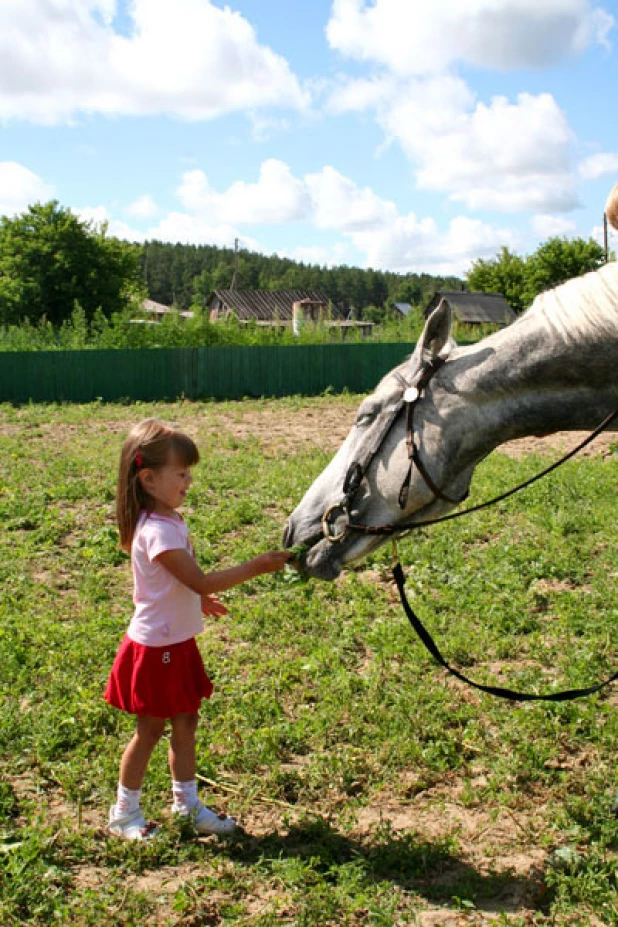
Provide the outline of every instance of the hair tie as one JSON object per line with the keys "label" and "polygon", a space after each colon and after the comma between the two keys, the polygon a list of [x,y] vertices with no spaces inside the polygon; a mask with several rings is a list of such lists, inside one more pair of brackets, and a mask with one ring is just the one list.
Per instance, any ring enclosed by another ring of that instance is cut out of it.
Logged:
{"label": "hair tie", "polygon": [[135,455],[135,463],[138,469],[142,467],[144,462],[143,459],[142,453],[138,450]]}

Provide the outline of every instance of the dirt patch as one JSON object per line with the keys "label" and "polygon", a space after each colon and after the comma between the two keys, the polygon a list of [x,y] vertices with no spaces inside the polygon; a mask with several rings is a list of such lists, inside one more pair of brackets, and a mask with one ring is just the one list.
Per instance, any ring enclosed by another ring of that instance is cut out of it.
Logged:
{"label": "dirt patch", "polygon": [[[553,434],[544,436],[530,436],[505,443],[499,447],[498,451],[514,458],[519,458],[531,454],[550,455],[563,454],[568,452],[588,436],[589,432],[577,432],[557,432]],[[618,444],[618,435],[614,433],[602,433],[589,445],[580,452],[578,456],[585,457],[592,457],[597,456],[610,457]]]}
{"label": "dirt patch", "polygon": [[268,407],[256,410],[245,407],[247,411],[217,415],[212,423],[213,429],[219,436],[219,440],[235,440],[240,443],[253,439],[259,440],[261,450],[270,456],[276,456],[283,451],[288,453],[316,447],[329,452],[334,452],[345,438],[353,423],[354,415],[352,409],[328,406],[318,410],[308,409],[292,410]]}
{"label": "dirt patch", "polygon": [[[186,403],[177,423],[196,439],[228,444],[237,440],[239,444],[254,439],[259,442],[261,450],[272,456],[316,447],[333,454],[346,437],[353,423],[361,399],[357,396],[339,396],[326,399],[309,397],[299,401],[298,407],[289,407],[280,401],[258,401],[216,404]],[[588,432],[557,432],[547,436],[531,436],[504,443],[498,451],[517,458],[531,454],[552,455],[564,453],[586,437]],[[59,446],[66,440],[89,433],[100,434],[103,424],[97,415],[91,422],[69,423],[47,423],[1,422],[0,437],[14,437],[29,429],[42,438],[52,433]],[[618,443],[618,434],[605,432],[581,452],[582,457],[610,456]],[[119,444],[136,421],[130,416],[105,420],[105,429]],[[162,411],[162,418],[169,419],[168,409]]]}
{"label": "dirt patch", "polygon": [[[206,429],[219,439],[236,440],[240,443],[252,439],[258,440],[263,451],[269,455],[276,456],[283,451],[289,453],[311,447],[334,453],[344,440],[353,424],[356,409],[359,403],[358,397],[346,397],[337,400],[336,406],[331,403],[319,405],[314,401],[307,407],[292,409],[268,406],[254,409],[247,403],[236,410],[214,414],[209,422],[203,422],[200,430]],[[567,452],[587,436],[589,432],[557,432],[547,436],[530,436],[505,443],[498,448],[499,452],[518,458],[531,454],[555,456]],[[614,432],[600,435],[580,453],[582,457],[611,456],[618,442],[618,437]]]}

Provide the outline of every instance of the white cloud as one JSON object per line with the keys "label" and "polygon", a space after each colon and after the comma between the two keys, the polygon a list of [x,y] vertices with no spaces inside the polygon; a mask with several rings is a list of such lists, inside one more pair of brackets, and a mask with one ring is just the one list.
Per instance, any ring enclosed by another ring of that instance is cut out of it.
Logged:
{"label": "white cloud", "polygon": [[149,219],[155,216],[158,211],[157,205],[153,198],[150,194],[146,194],[139,197],[125,209],[127,214],[137,219]]}
{"label": "white cloud", "polygon": [[[371,76],[347,80],[339,77],[325,106],[330,113],[374,111],[388,143],[398,142],[412,165],[419,189],[442,193],[471,211],[529,212],[545,214],[565,212],[577,206],[578,173],[574,163],[574,136],[564,112],[550,93],[520,93],[512,100],[500,95],[484,101],[477,98],[466,81],[456,73],[457,66],[500,70],[548,67],[583,52],[594,44],[606,46],[615,20],[603,7],[587,0],[442,0],[438,3],[423,0],[334,0],[327,32],[328,42],[346,56],[379,65],[379,72]],[[613,156],[599,156],[582,163],[580,174],[615,170]]]}
{"label": "white cloud", "polygon": [[335,228],[341,231],[350,232],[379,227],[395,219],[397,215],[395,204],[379,197],[368,187],[360,188],[351,180],[340,173],[330,166],[325,166],[320,173],[308,174],[304,179],[310,193],[313,209],[313,219],[319,228],[331,229]]}
{"label": "white cloud", "polygon": [[412,213],[397,218],[396,222],[377,231],[356,233],[352,237],[356,246],[365,254],[367,266],[401,272],[413,270],[437,274],[464,274],[469,268],[472,261],[482,257],[494,256],[504,244],[514,250],[520,243],[514,232],[508,229],[498,229],[482,221],[463,217],[454,217],[445,233],[441,231],[433,219],[419,219]]}
{"label": "white cloud", "polygon": [[132,28],[128,36],[115,32],[113,26],[114,0],[2,0],[2,30],[0,34],[0,120],[23,119],[45,124],[54,124],[72,119],[79,113],[113,115],[170,115],[187,120],[210,119],[227,112],[244,111],[273,106],[302,108],[308,101],[286,60],[258,42],[253,28],[243,16],[227,7],[221,8],[206,0],[134,0],[129,7]]}
{"label": "white cloud", "polygon": [[330,45],[348,57],[377,63],[400,75],[419,75],[442,73],[456,63],[500,70],[545,67],[580,53],[593,44],[607,45],[608,35],[614,24],[614,18],[601,7],[595,7],[587,0],[468,0],[464,3],[460,0],[375,0],[371,3],[360,0],[334,0],[326,35]]}
{"label": "white cloud", "polygon": [[285,162],[269,160],[262,164],[256,183],[237,182],[222,192],[214,190],[203,171],[197,170],[185,173],[177,193],[186,212],[173,212],[145,233],[147,238],[229,246],[237,236],[245,247],[257,250],[258,244],[238,231],[239,226],[250,224],[282,224],[293,220],[302,221],[343,236],[331,249],[320,246],[278,251],[307,262],[330,265],[344,262],[359,263],[376,268],[402,271],[421,270],[436,273],[463,273],[478,256],[494,255],[503,244],[514,248],[518,243],[513,233],[480,221],[463,217],[454,218],[444,233],[432,218],[419,218],[413,213],[400,215],[394,203],[380,197],[368,187],[361,187],[329,165],[302,178],[295,178]]}
{"label": "white cloud", "polygon": [[302,182],[293,177],[288,165],[276,159],[268,159],[261,166],[257,183],[235,182],[223,193],[216,192],[211,186],[205,173],[198,169],[184,174],[178,194],[181,201],[187,210],[209,216],[211,221],[238,224],[278,223],[302,219],[307,213],[310,206],[309,196]]}
{"label": "white cloud", "polygon": [[488,104],[478,100],[465,81],[453,74],[401,81],[387,93],[388,81],[354,82],[335,91],[329,105],[342,112],[346,105],[354,107],[377,104],[377,117],[388,141],[397,140],[415,169],[417,186],[421,189],[444,193],[471,210],[554,212],[570,210],[577,205],[575,173],[571,166],[573,135],[565,115],[551,95],[521,93],[513,103],[503,96],[495,96]]}
{"label": "white cloud", "polygon": [[331,90],[326,103],[327,110],[335,115],[347,112],[358,112],[383,106],[397,93],[398,81],[385,75],[368,79],[340,79],[338,86]]}
{"label": "white cloud", "polygon": [[532,220],[532,229],[535,236],[540,239],[545,239],[553,237],[567,237],[573,235],[577,229],[577,223],[563,216],[547,215],[535,215]]}
{"label": "white cloud", "polygon": [[0,163],[0,216],[12,216],[26,210],[28,206],[38,202],[46,202],[54,197],[54,189],[52,185],[46,183],[36,174],[17,162],[6,161]]}
{"label": "white cloud", "polygon": [[234,225],[273,224],[311,219],[319,228],[350,232],[358,230],[375,228],[395,219],[397,212],[394,203],[381,199],[369,187],[361,188],[328,164],[318,173],[309,173],[303,179],[294,177],[288,165],[276,159],[268,159],[262,163],[256,183],[237,181],[222,192],[217,192],[211,185],[205,173],[200,170],[186,172],[177,191],[180,201],[189,212],[206,217],[212,222],[221,222]]}
{"label": "white cloud", "polygon": [[586,180],[594,180],[606,174],[618,174],[618,153],[603,152],[599,152],[584,159],[579,166],[579,172],[581,177]]}

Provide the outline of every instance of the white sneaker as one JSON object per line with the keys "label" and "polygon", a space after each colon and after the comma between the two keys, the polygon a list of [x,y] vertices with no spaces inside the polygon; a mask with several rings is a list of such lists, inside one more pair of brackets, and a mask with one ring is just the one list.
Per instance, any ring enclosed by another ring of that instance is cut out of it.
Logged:
{"label": "white sneaker", "polygon": [[130,814],[123,816],[116,816],[115,810],[116,806],[112,805],[110,809],[108,830],[113,835],[132,840],[147,840],[152,838],[158,833],[158,829],[155,824],[147,822],[144,818],[140,808]]}
{"label": "white sneaker", "polygon": [[198,801],[196,805],[188,812],[174,804],[172,807],[172,812],[179,815],[181,818],[188,819],[198,834],[206,834],[229,835],[235,832],[238,827],[236,820],[232,817],[224,814],[218,814],[214,811]]}

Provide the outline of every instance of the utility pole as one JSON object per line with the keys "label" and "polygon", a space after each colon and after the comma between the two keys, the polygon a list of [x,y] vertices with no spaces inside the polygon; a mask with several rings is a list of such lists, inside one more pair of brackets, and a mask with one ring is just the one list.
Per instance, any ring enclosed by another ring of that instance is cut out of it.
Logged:
{"label": "utility pole", "polygon": [[235,291],[237,284],[238,260],[238,238],[235,238],[235,242],[234,267],[233,275],[230,289]]}
{"label": "utility pole", "polygon": [[605,263],[608,263],[609,258],[608,241],[608,223],[607,214],[608,213],[604,212],[603,220],[604,238],[604,253]]}

